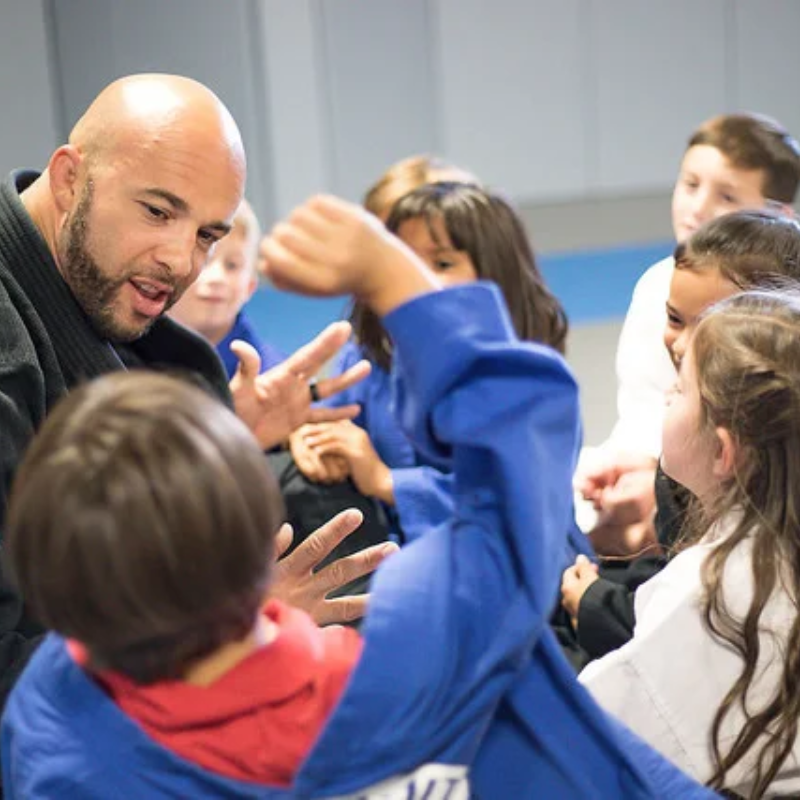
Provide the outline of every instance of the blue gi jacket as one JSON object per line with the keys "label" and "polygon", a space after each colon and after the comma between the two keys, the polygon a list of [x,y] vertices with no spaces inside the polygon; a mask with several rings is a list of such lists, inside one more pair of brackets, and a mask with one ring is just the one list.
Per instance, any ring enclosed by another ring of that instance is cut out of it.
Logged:
{"label": "blue gi jacket", "polygon": [[420,297],[394,311],[385,321],[396,344],[397,412],[415,447],[430,463],[453,471],[454,519],[417,539],[383,564],[375,579],[362,656],[337,707],[289,790],[268,789],[221,778],[180,759],[149,740],[65,655],[63,641],[53,635],[39,651],[13,693],[2,726],[3,775],[8,797],[229,797],[308,798],[326,797],[520,800],[527,798],[700,798],[713,797],[607,716],[576,681],[546,623],[560,578],[561,557],[572,512],[572,474],[579,436],[577,388],[562,358],[547,348],[517,341],[496,288],[479,283]]}

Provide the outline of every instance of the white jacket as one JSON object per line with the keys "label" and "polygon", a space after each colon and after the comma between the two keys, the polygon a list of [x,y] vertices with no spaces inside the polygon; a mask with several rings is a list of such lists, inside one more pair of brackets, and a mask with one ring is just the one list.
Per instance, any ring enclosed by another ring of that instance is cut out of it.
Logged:
{"label": "white jacket", "polygon": [[643,452],[657,458],[661,452],[661,434],[666,392],[670,389],[676,379],[676,372],[663,341],[664,332],[667,320],[666,309],[674,263],[673,257],[668,257],[650,267],[637,282],[618,343],[616,359],[618,421],[602,449]]}
{"label": "white jacket", "polygon": [[[739,655],[713,638],[703,622],[701,569],[707,555],[731,526],[730,521],[696,545],[685,550],[670,562],[664,571],[637,589],[635,600],[636,627],[631,642],[586,667],[579,678],[599,703],[682,769],[703,783],[713,775],[710,731],[716,711],[744,666]],[[782,668],[777,646],[797,615],[783,589],[774,593],[762,614],[761,657],[750,695],[753,709],[763,707],[774,692],[776,679]],[[724,596],[730,610],[741,618],[749,606],[752,595],[751,555],[752,539],[746,539],[729,555],[723,579]],[[770,794],[800,794],[800,747],[796,746],[770,788]],[[728,776],[726,785],[741,795],[749,796],[749,772],[755,759],[746,757]],[[724,754],[726,737],[735,737],[744,722],[742,713],[734,709],[725,720],[721,742]]]}

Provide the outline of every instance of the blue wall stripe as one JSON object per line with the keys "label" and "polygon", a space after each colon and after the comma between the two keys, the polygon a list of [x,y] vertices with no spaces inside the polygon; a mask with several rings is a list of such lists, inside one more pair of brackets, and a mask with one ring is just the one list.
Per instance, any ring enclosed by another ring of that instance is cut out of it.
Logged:
{"label": "blue wall stripe", "polygon": [[540,258],[540,265],[547,284],[563,304],[572,325],[580,325],[624,318],[636,280],[649,266],[671,254],[675,243],[664,241],[645,245],[634,245],[587,251],[545,255]]}

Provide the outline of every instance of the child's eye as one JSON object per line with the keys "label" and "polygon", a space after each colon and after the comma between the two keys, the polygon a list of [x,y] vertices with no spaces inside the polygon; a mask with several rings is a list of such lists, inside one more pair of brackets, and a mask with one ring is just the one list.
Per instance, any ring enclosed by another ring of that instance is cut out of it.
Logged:
{"label": "child's eye", "polygon": [[682,328],[684,325],[683,321],[680,317],[673,313],[667,312],[667,320],[670,327],[675,328]]}
{"label": "child's eye", "polygon": [[156,206],[146,203],[142,203],[143,207],[148,215],[155,220],[162,221],[168,219],[168,213],[162,209]]}
{"label": "child's eye", "polygon": [[455,264],[454,260],[444,259],[435,259],[433,263],[434,269],[438,271],[445,271],[451,269]]}
{"label": "child's eye", "polygon": [[722,193],[721,198],[724,203],[731,205],[738,205],[739,201],[737,197],[729,193]]}

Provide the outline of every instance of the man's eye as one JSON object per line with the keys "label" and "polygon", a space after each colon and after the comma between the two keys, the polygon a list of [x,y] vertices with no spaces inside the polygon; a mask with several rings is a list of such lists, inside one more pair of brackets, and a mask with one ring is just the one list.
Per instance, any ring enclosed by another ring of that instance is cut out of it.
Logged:
{"label": "man's eye", "polygon": [[197,237],[198,242],[203,249],[208,250],[216,244],[219,238],[216,234],[208,231],[199,231]]}

